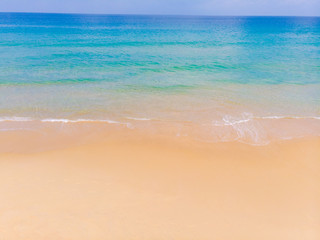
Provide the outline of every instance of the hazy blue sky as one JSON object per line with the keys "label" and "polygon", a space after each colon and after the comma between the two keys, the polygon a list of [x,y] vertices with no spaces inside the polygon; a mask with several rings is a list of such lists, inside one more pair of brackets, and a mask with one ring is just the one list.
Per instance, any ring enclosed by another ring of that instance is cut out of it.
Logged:
{"label": "hazy blue sky", "polygon": [[179,14],[212,15],[306,15],[320,16],[320,0],[0,0],[0,11],[5,12],[56,12],[79,13],[104,13],[115,14],[119,13],[126,14]]}

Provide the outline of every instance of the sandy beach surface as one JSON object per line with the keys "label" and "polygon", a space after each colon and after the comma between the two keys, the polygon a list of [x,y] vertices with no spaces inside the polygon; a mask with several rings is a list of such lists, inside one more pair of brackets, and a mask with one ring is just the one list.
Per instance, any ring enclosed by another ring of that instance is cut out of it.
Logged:
{"label": "sandy beach surface", "polygon": [[35,136],[19,133],[11,134],[0,138],[2,147],[8,145],[8,140],[12,144],[21,145],[21,151],[1,152],[0,160],[0,239],[8,240],[29,239],[35,240],[64,239],[72,240],[91,239],[176,239],[271,240],[316,240],[320,238],[320,138],[311,138],[282,141],[263,146],[252,146],[239,143],[202,143],[187,139],[168,138],[152,136],[139,136],[135,133],[110,137],[97,137],[87,142],[48,150],[26,152],[25,149],[39,145]]}
{"label": "sandy beach surface", "polygon": [[[22,12],[0,12],[0,240],[320,240],[320,18],[308,11],[308,2],[314,3],[318,14],[320,0],[273,1],[277,13],[276,2],[285,2],[293,6],[287,9],[289,14],[296,3],[301,2],[301,16],[256,16],[266,13],[265,4],[254,16],[197,16],[191,14],[202,10],[217,9],[207,0],[190,1],[170,0],[168,7],[165,1],[146,1],[146,6],[140,6],[143,13],[149,6],[155,11],[163,5],[168,13],[185,1],[190,15],[154,15],[118,14],[72,14],[71,8],[82,6],[81,0],[74,4],[67,4],[68,0],[55,2],[56,9],[67,14],[42,12],[50,0],[35,1],[38,11],[31,13],[16,1],[27,2],[31,6],[32,0],[4,0],[0,5],[17,5]],[[103,2],[116,6],[135,7],[134,0],[102,1],[94,0],[88,6],[99,5]],[[225,9],[252,11],[243,7],[244,0],[232,1],[241,4],[240,8],[220,0]],[[268,1],[246,0],[253,6]],[[198,8],[191,8],[192,2],[200,4]]]}

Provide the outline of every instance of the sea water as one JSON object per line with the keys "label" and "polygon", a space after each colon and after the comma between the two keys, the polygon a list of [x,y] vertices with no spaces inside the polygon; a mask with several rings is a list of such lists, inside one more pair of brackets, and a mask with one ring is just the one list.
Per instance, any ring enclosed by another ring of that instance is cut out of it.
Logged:
{"label": "sea water", "polygon": [[99,15],[23,13],[0,13],[0,129],[4,131],[18,124],[20,129],[32,122],[42,124],[59,123],[64,124],[98,122],[108,124],[121,124],[131,129],[162,131],[168,128],[176,137],[190,135],[200,140],[213,141],[241,141],[253,144],[264,144],[276,139],[284,139],[320,135],[320,17],[238,17]]}

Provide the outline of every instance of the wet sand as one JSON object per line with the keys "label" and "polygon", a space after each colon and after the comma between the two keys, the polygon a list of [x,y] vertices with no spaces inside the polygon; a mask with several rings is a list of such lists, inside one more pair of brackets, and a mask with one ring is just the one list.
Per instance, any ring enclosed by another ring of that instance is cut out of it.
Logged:
{"label": "wet sand", "polygon": [[[201,143],[188,139],[180,140],[175,138],[151,137],[135,137],[133,133],[130,137],[122,135],[106,139],[102,137],[77,145],[35,152],[22,152],[0,153],[0,239],[10,240],[23,239],[41,240],[60,239],[72,240],[93,239],[147,239],[182,239],[265,240],[316,240],[320,238],[320,138],[314,138],[284,141],[262,146],[252,146],[239,143]],[[32,138],[22,137],[17,133],[0,139],[1,145],[8,145],[8,140],[17,139],[26,147],[32,147]]]}

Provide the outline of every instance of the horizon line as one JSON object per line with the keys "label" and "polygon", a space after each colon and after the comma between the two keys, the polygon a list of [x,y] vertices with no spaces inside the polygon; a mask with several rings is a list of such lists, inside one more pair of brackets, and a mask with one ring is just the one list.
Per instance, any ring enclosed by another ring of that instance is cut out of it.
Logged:
{"label": "horizon line", "polygon": [[25,14],[50,14],[81,15],[97,15],[122,16],[126,15],[137,16],[178,16],[184,17],[182,16],[189,17],[187,16],[194,17],[320,17],[320,14],[319,16],[315,15],[227,15],[229,14],[224,15],[220,15],[190,14],[164,14],[158,13],[154,14],[142,13],[94,13],[74,12],[36,12],[38,11],[33,12],[13,11],[15,12],[0,11],[0,15],[2,13],[20,14],[18,13]]}

